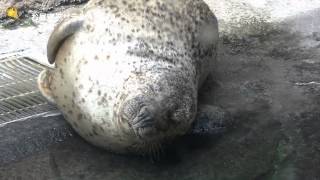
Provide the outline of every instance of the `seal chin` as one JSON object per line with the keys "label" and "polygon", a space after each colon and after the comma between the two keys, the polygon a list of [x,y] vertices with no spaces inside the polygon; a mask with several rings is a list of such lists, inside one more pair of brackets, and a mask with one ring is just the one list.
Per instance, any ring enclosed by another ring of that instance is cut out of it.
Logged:
{"label": "seal chin", "polygon": [[136,135],[139,139],[140,140],[146,142],[148,142],[154,140],[158,140],[157,135],[157,130],[155,128],[151,127],[148,127],[144,128],[133,128],[134,131]]}

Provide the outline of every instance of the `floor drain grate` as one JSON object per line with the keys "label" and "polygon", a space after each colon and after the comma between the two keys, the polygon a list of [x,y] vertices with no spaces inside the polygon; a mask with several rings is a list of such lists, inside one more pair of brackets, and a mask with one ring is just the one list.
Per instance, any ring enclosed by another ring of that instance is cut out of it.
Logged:
{"label": "floor drain grate", "polygon": [[48,103],[48,101],[42,96],[37,87],[37,77],[40,72],[46,68],[46,67],[26,58],[13,56],[4,59],[0,59],[0,125],[6,123],[17,120],[40,115],[43,114],[54,111],[57,111],[56,107]]}

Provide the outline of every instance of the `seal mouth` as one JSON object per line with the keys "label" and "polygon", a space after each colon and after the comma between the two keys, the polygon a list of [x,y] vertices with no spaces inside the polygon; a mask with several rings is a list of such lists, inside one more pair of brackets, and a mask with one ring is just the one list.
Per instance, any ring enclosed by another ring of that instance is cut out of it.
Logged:
{"label": "seal mouth", "polygon": [[156,130],[155,128],[151,127],[146,127],[148,128],[143,127],[142,128],[138,128],[134,129],[134,131],[136,135],[139,139],[144,141],[146,142],[151,140],[152,138],[153,140],[152,135],[153,134],[155,134]]}

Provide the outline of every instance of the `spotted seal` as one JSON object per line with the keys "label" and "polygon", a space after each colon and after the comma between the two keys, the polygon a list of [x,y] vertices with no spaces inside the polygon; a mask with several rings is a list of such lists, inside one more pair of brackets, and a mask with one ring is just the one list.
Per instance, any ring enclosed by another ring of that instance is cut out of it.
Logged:
{"label": "spotted seal", "polygon": [[49,63],[55,63],[55,68],[43,71],[39,76],[38,81],[39,87],[43,95],[56,104],[72,127],[85,139],[93,144],[118,153],[138,152],[143,153],[156,149],[164,142],[185,134],[191,131],[196,133],[207,132],[217,129],[217,121],[211,111],[216,108],[206,105],[198,105],[198,90],[212,70],[217,53],[218,31],[217,19],[203,0],[120,0],[116,1],[108,0],[91,0],[84,8],[63,19],[55,28],[49,39],[47,49]]}

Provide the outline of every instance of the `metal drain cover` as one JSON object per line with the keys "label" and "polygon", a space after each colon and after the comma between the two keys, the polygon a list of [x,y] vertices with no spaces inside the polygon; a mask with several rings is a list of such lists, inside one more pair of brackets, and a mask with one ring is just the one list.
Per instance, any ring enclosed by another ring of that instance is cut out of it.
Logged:
{"label": "metal drain cover", "polygon": [[0,59],[0,167],[10,163],[16,162],[34,154],[45,151],[50,149],[51,146],[68,140],[68,139],[76,137],[74,133],[61,114],[54,105],[50,104],[41,94],[37,87],[37,77],[40,72],[46,68],[46,67],[30,59],[22,57],[13,56]]}
{"label": "metal drain cover", "polygon": [[46,68],[46,67],[31,60],[23,57],[12,56],[6,58],[0,59],[0,126],[11,122],[41,115],[52,112],[57,112],[56,107],[48,102],[41,94],[37,87],[37,77],[40,72]]}

